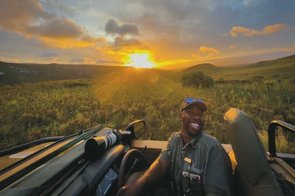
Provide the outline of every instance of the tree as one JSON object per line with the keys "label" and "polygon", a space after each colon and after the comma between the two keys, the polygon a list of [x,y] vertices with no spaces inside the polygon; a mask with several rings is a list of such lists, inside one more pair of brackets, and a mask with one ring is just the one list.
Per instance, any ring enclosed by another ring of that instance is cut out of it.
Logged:
{"label": "tree", "polygon": [[214,84],[214,83],[213,79],[209,76],[205,75],[203,72],[199,72],[193,71],[195,72],[191,72],[183,74],[182,79],[181,77],[182,85],[187,87],[202,88],[209,88],[213,86]]}

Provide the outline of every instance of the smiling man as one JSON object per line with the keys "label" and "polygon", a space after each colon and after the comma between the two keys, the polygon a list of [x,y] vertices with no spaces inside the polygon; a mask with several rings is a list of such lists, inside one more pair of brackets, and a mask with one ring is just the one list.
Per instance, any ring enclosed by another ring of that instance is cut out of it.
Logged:
{"label": "smiling man", "polygon": [[143,191],[159,183],[168,172],[172,181],[172,185],[170,193],[174,193],[176,195],[231,195],[231,179],[232,175],[231,170],[231,164],[229,158],[223,148],[217,140],[203,131],[204,125],[203,114],[208,108],[203,100],[190,97],[183,100],[180,111],[179,117],[182,125],[180,132],[173,133],[169,139],[167,148],[163,150],[158,158],[144,174],[144,175],[133,183],[122,188],[119,195],[138,195]]}

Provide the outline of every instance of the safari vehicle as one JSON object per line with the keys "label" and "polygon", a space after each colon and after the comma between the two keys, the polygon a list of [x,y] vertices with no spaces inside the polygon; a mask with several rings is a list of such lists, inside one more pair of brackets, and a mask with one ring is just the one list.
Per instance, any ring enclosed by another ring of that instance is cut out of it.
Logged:
{"label": "safari vehicle", "polygon": [[[158,156],[162,149],[167,145],[167,141],[154,141],[145,139],[147,134],[145,121],[139,120],[131,123],[123,130],[97,126],[66,137],[54,137],[42,139],[0,152],[1,158],[0,195],[115,195],[118,191],[130,178],[136,172],[145,170]],[[224,116],[229,128],[231,144],[222,144],[231,159],[233,167],[235,195],[294,195],[295,191],[295,154],[276,153],[276,134],[278,127],[291,138],[293,146],[295,127],[282,121],[274,121],[270,123],[268,131],[269,143],[269,153],[265,151],[259,139],[255,128],[249,117],[241,110],[231,108]]]}

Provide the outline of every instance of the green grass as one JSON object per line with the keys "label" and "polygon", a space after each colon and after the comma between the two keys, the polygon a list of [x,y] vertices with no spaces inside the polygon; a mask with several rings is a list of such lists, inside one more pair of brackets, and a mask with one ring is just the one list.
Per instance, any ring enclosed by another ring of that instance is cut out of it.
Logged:
{"label": "green grass", "polygon": [[67,135],[80,129],[92,126],[98,123],[99,102],[95,99],[90,90],[90,83],[87,81],[62,81],[58,82],[44,82],[36,84],[27,84],[10,87],[2,88],[1,91],[0,101],[1,105],[0,122],[1,125],[0,130],[1,149],[19,144],[28,141],[47,136],[63,135]]}
{"label": "green grass", "polygon": [[[2,87],[0,91],[0,103],[1,107],[0,118],[0,150],[9,147],[46,136],[67,135],[80,129],[84,129],[97,124],[104,124],[112,127],[123,128],[131,121],[137,119],[145,119],[147,123],[150,137],[157,140],[166,140],[173,131],[178,131],[180,127],[179,118],[179,106],[183,98],[189,96],[201,97],[205,99],[209,108],[206,114],[206,131],[218,138],[223,144],[228,142],[226,131],[227,129],[223,119],[223,114],[232,106],[243,110],[250,116],[258,130],[265,144],[265,132],[270,121],[274,119],[281,119],[295,125],[295,93],[294,80],[288,79],[277,80],[267,79],[255,82],[239,83],[234,82],[216,83],[214,87],[209,89],[202,89],[184,88],[180,83],[176,74],[154,70],[136,69],[130,68],[109,73],[92,80],[77,80],[51,81],[32,84],[22,84],[9,87]],[[289,151],[295,152],[294,145]]]}

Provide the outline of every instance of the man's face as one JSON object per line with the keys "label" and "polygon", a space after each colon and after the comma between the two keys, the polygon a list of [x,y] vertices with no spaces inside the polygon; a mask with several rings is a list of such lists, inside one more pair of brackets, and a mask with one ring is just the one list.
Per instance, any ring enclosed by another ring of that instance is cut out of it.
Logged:
{"label": "man's face", "polygon": [[197,105],[195,104],[193,104],[189,106],[180,113],[180,118],[182,125],[183,130],[187,132],[190,136],[195,136],[200,132],[202,131],[204,125],[203,118],[203,111],[199,109]]}

